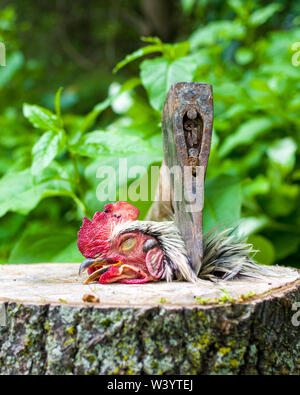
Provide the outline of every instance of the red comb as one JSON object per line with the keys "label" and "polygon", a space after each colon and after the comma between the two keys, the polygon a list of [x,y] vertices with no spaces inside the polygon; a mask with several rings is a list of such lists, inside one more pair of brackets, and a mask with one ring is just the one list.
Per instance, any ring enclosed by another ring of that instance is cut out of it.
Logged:
{"label": "red comb", "polygon": [[131,220],[135,220],[138,218],[139,214],[139,209],[129,203],[125,202],[121,202],[119,201],[113,204],[111,203],[104,206],[104,212],[109,214],[112,216],[116,217],[121,216],[122,220],[125,221]]}
{"label": "red comb", "polygon": [[84,217],[83,219],[83,223],[78,233],[78,240],[77,245],[82,255],[88,258],[94,257],[98,253],[106,252],[109,248],[109,244],[108,240],[112,228],[112,224],[123,221],[136,220],[139,215],[139,210],[131,204],[124,202],[115,202],[117,203],[105,205],[103,212],[96,212],[93,217],[92,221]]}

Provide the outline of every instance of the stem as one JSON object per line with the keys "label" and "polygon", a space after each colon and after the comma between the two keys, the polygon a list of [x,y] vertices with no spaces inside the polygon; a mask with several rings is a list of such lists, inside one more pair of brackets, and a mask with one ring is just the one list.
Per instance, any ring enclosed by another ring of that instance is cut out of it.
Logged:
{"label": "stem", "polygon": [[83,212],[86,217],[87,213],[87,209],[84,203],[83,204],[84,198],[84,192],[81,183],[81,178],[76,159],[75,155],[68,149],[68,152],[71,160],[73,164],[75,175],[75,183],[77,187],[79,196],[78,198],[76,194],[74,194],[74,200]]}
{"label": "stem", "polygon": [[73,197],[72,195],[74,201],[82,212],[83,214],[83,216],[87,216],[87,209],[85,205],[82,200],[79,199],[75,193]]}
{"label": "stem", "polygon": [[70,158],[73,164],[74,169],[75,173],[75,182],[76,184],[80,184],[80,174],[78,168],[77,162],[75,157],[72,152],[69,151]]}

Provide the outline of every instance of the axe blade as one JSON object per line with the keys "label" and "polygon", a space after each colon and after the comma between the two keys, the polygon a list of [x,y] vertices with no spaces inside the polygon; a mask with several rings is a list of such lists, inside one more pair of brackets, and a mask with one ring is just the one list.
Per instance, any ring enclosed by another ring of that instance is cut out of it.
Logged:
{"label": "axe blade", "polygon": [[213,120],[213,105],[212,86],[204,83],[181,82],[173,85],[170,89],[165,102],[162,117],[162,126],[165,163],[171,175],[171,198],[175,216],[175,222],[180,231],[185,242],[188,254],[197,275],[201,267],[203,256],[203,213],[204,191],[204,179],[210,150]]}

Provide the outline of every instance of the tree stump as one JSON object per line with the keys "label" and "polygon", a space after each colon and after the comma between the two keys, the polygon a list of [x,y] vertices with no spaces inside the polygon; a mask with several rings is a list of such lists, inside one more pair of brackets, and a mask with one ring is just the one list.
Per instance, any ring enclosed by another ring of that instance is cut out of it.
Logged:
{"label": "tree stump", "polygon": [[[78,274],[78,264],[34,264],[30,265],[0,265],[0,338],[0,374],[300,374],[300,308],[300,271],[278,267],[279,277],[263,281],[240,281],[194,284],[182,282],[172,283],[159,282],[140,285],[113,284],[109,285],[92,284],[83,286]],[[91,294],[100,299],[98,303],[83,303],[83,294]]]}

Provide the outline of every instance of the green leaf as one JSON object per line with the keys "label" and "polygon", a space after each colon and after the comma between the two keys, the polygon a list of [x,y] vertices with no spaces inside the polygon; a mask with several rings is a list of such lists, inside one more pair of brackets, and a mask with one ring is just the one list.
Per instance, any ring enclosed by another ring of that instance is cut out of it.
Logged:
{"label": "green leaf", "polygon": [[[129,63],[148,54],[158,52],[158,53],[163,51],[163,44],[158,42],[154,45],[149,45],[141,48],[126,56],[124,60],[120,61],[115,67],[113,70],[114,74]],[[145,37],[144,40],[145,42]]]}
{"label": "green leaf", "polygon": [[281,182],[276,189],[271,190],[269,195],[261,197],[260,202],[263,207],[264,212],[270,216],[274,218],[279,217],[286,217],[292,214],[299,205],[299,194],[300,190],[299,185],[295,184],[288,184]]}
{"label": "green leaf", "polygon": [[125,59],[118,63],[113,70],[114,74],[129,63],[146,55],[153,53],[162,53],[164,57],[170,60],[174,60],[181,57],[186,56],[190,49],[190,42],[183,42],[172,44],[163,43],[158,37],[142,37],[142,41],[152,44],[141,48],[126,56]]}
{"label": "green leaf", "polygon": [[258,26],[263,24],[274,15],[274,14],[282,9],[282,5],[278,3],[272,3],[265,7],[261,8],[251,14],[249,21],[250,25],[254,26]]}
{"label": "green leaf", "polygon": [[274,262],[275,258],[275,250],[273,245],[270,240],[269,240],[263,236],[259,235],[253,235],[248,238],[248,242],[249,244],[253,244],[254,249],[258,251],[255,255],[254,258],[257,263],[266,265],[270,265]]}
{"label": "green leaf", "polygon": [[169,60],[174,60],[179,59],[185,56],[189,53],[190,49],[190,44],[188,41],[184,41],[186,42],[182,42],[173,44],[164,44],[163,49],[163,56]]}
{"label": "green leaf", "polygon": [[173,84],[177,82],[183,82],[181,81],[189,82],[193,81],[195,72],[197,68],[197,64],[194,62],[190,62],[191,58],[187,56],[171,62],[164,58],[158,58],[151,60],[144,60],[141,65],[141,79],[147,91],[151,105],[155,110],[161,111],[163,107],[168,91]]}
{"label": "green leaf", "polygon": [[251,6],[251,4],[245,4],[246,3],[242,0],[228,0],[228,4],[236,13],[236,14],[240,16],[243,21],[246,17],[247,18],[249,11],[248,9],[249,5]]}
{"label": "green leaf", "polygon": [[112,103],[113,99],[112,97],[107,97],[104,101],[97,104],[90,113],[88,113],[86,117],[84,119],[80,129],[82,133],[85,133],[94,122],[99,115],[105,110],[110,107],[111,103]]}
{"label": "green leaf", "polygon": [[271,186],[270,180],[266,177],[260,174],[256,177],[255,178],[250,180],[250,179],[245,181],[243,187],[243,195],[245,195],[245,197],[252,197],[258,195],[263,195],[267,194],[270,190]]}
{"label": "green leaf", "polygon": [[238,64],[243,65],[245,65],[251,62],[254,58],[253,50],[252,52],[250,49],[243,47],[242,47],[238,49],[235,54],[235,58]]}
{"label": "green leaf", "polygon": [[275,141],[267,150],[267,154],[269,158],[272,163],[278,165],[282,169],[284,173],[288,173],[294,168],[296,160],[297,145],[295,141],[291,138],[288,137],[283,139]]}
{"label": "green leaf", "polygon": [[205,186],[203,224],[204,233],[215,227],[233,227],[237,226],[240,218],[241,206],[241,191],[240,184],[236,178],[228,175],[221,175],[212,179],[206,179]]}
{"label": "green leaf", "polygon": [[143,84],[147,91],[149,98],[151,104],[153,108],[159,111],[162,109],[163,104],[166,97],[166,92],[168,83],[167,82],[169,63],[167,59],[161,58],[157,58],[153,60],[146,60],[142,62],[141,67],[141,73],[140,73]]}
{"label": "green leaf", "polygon": [[227,40],[237,39],[241,39],[246,35],[246,30],[244,26],[240,22],[236,21],[222,20],[224,21],[216,21],[210,23],[205,26],[198,29],[190,36],[189,40],[192,50],[200,46],[208,46],[216,44],[218,40],[222,39]]}
{"label": "green leaf", "polygon": [[[279,260],[283,259],[297,252],[298,249],[300,245],[300,235],[295,233],[288,232],[284,231],[286,232],[280,232],[280,234],[273,235],[272,240],[273,241],[276,255],[276,259]],[[295,264],[296,263],[292,261],[289,263],[291,266]]]}
{"label": "green leaf", "polygon": [[55,108],[57,117],[60,118],[61,114],[61,109],[60,102],[61,94],[63,89],[61,86],[57,91],[55,97]]}
{"label": "green leaf", "polygon": [[133,103],[133,100],[131,95],[130,92],[124,91],[123,90],[121,94],[121,85],[115,82],[113,82],[109,87],[109,96],[111,96],[116,97],[112,100],[111,104],[111,108],[116,114],[120,114],[127,113]]}
{"label": "green leaf", "polygon": [[267,216],[263,215],[258,215],[260,216],[247,217],[243,217],[240,222],[239,224],[238,231],[239,238],[243,239],[241,238],[247,237],[252,234],[263,229],[265,227],[270,224],[270,220]]}
{"label": "green leaf", "polygon": [[103,101],[99,103],[94,107],[92,111],[87,114],[84,119],[80,128],[81,132],[84,133],[92,126],[98,116],[104,111],[111,106],[114,101],[115,100],[121,95],[125,92],[133,90],[135,87],[141,84],[141,82],[140,78],[131,78],[126,81],[123,84],[117,92],[111,95]]}
{"label": "green leaf", "polygon": [[[82,262],[83,258],[83,257],[78,249],[77,244],[77,237],[75,240],[71,241],[69,245],[68,245],[57,254],[53,259],[54,262],[64,262],[68,263],[77,262]],[[73,233],[73,237],[74,239],[74,235]],[[77,233],[76,231],[75,234]]]}
{"label": "green leaf", "polygon": [[224,142],[219,151],[219,157],[223,157],[229,154],[232,150],[238,146],[243,145],[248,145],[254,141],[257,137],[266,132],[273,126],[273,120],[269,118],[265,117],[258,118],[254,118],[245,122],[238,128],[236,132],[226,138]]}
{"label": "green leaf", "polygon": [[61,153],[66,144],[66,137],[65,132],[62,130],[57,132],[51,131],[45,132],[33,147],[32,151],[32,155],[33,159],[31,170],[33,175],[39,174],[42,170],[48,166],[57,155]]}
{"label": "green leaf", "polygon": [[37,128],[48,131],[50,130],[55,131],[60,131],[61,127],[60,123],[56,115],[49,110],[40,106],[27,104],[25,103],[23,106],[23,114],[35,128]]}
{"label": "green leaf", "polygon": [[163,44],[162,40],[159,37],[155,36],[142,36],[141,39],[141,41],[148,43],[155,44]]}
{"label": "green leaf", "polygon": [[267,82],[263,80],[258,78],[255,78],[251,80],[249,86],[250,84],[250,87],[256,90],[263,92],[272,93],[272,91],[270,87]]}
{"label": "green leaf", "polygon": [[184,14],[186,15],[190,15],[196,3],[196,0],[181,0],[181,4],[183,11]]}
{"label": "green leaf", "polygon": [[80,155],[95,158],[106,155],[122,156],[126,156],[146,153],[155,152],[156,150],[146,141],[135,135],[125,135],[122,133],[115,131],[103,131],[97,130],[84,135],[77,144],[70,147],[72,152]]}
{"label": "green leaf", "polygon": [[0,239],[1,243],[4,243],[12,239],[16,236],[18,236],[26,221],[26,217],[15,213],[10,214],[12,215],[8,215],[1,219],[0,235]]}
{"label": "green leaf", "polygon": [[120,92],[121,93],[128,91],[130,91],[134,89],[138,86],[141,85],[141,79],[138,77],[133,77],[125,81],[122,85]]}
{"label": "green leaf", "polygon": [[73,232],[60,229],[46,227],[45,231],[40,225],[38,229],[35,227],[29,227],[23,234],[12,250],[8,263],[12,264],[29,263],[56,262],[78,262],[82,261],[82,257],[76,245],[76,230]]}
{"label": "green leaf", "polygon": [[21,69],[24,63],[24,57],[22,53],[18,51],[19,52],[14,52],[7,60],[6,65],[5,67],[1,67],[0,78],[0,89],[6,85],[13,77],[17,71]]}
{"label": "green leaf", "polygon": [[[110,156],[99,157],[94,161],[89,164],[85,169],[85,177],[93,186],[92,191],[97,187],[99,183],[99,179],[97,179],[97,171],[100,166],[107,166],[115,168],[116,177],[116,181],[117,191],[120,187],[124,187],[126,182],[128,183],[132,182],[135,178],[125,177],[120,177],[120,173],[124,174],[124,170],[122,166],[122,162],[120,162],[119,158],[114,157]],[[143,166],[146,170],[149,166],[155,162],[161,163],[163,158],[162,151],[156,153],[148,153],[140,155],[131,155],[126,158],[127,162],[127,168],[129,169],[135,166]],[[92,192],[94,200],[96,195]],[[95,202],[98,206],[99,201]]]}
{"label": "green leaf", "polygon": [[40,201],[44,198],[52,196],[68,196],[75,200],[77,199],[73,192],[69,181],[51,178],[45,179],[39,183],[35,183],[30,168],[23,171],[14,173],[9,173],[0,180],[0,218],[9,211],[11,211],[26,215],[37,206]]}

